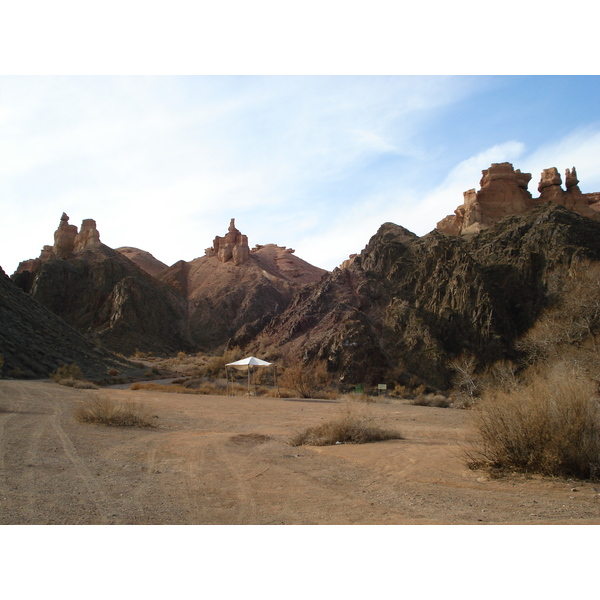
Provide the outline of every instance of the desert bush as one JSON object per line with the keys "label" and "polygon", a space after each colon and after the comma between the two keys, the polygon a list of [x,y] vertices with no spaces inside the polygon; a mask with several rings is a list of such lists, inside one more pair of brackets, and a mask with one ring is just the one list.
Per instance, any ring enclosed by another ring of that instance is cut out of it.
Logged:
{"label": "desert bush", "polygon": [[299,361],[286,364],[278,381],[283,388],[289,389],[296,393],[298,397],[305,398],[317,398],[328,397],[329,389],[332,380],[331,376],[327,371],[325,362],[309,364],[305,364]]}
{"label": "desert bush", "polygon": [[476,359],[474,356],[464,354],[450,361],[449,366],[454,373],[452,380],[453,388],[458,392],[468,397],[472,398],[478,395],[479,389],[475,375]]}
{"label": "desert bush", "polygon": [[351,402],[347,402],[342,405],[337,418],[314,427],[310,427],[294,435],[288,443],[293,446],[308,445],[319,446],[332,445],[340,443],[348,443],[359,444],[394,439],[402,439],[400,432],[384,429],[376,424],[371,414],[365,409],[369,408]]}
{"label": "desert bush", "polygon": [[422,395],[412,400],[410,403],[414,405],[444,408],[448,408],[452,405],[452,401],[448,398],[440,394],[428,394],[426,395]]}
{"label": "desert bush", "polygon": [[549,287],[552,291],[550,304],[533,326],[516,342],[516,348],[521,352],[523,363],[527,365],[534,365],[541,362],[549,364],[563,356],[566,348],[590,344],[596,354],[600,329],[600,264],[583,260],[575,263],[566,277],[555,274]]}
{"label": "desert bush", "polygon": [[57,382],[60,385],[72,387],[78,389],[98,389],[98,386],[91,382],[86,380],[68,378],[66,379],[62,379]]}
{"label": "desert bush", "polygon": [[534,374],[526,385],[512,391],[490,390],[472,413],[476,434],[465,451],[470,466],[569,477],[590,478],[596,473],[600,464],[600,407],[595,384],[581,374],[568,369],[563,365],[556,365],[549,371]]}
{"label": "desert bush", "polygon": [[212,356],[207,358],[204,364],[199,365],[193,374],[197,377],[225,377],[226,365],[239,359],[239,351],[230,351],[221,356]]}
{"label": "desert bush", "polygon": [[72,379],[84,380],[83,374],[79,366],[74,363],[72,363],[68,365],[62,365],[54,372],[49,375],[51,379],[56,382],[60,382],[61,380]]}
{"label": "desert bush", "polygon": [[90,401],[82,402],[78,403],[75,408],[74,416],[77,421],[83,423],[94,423],[115,426],[156,427],[151,416],[142,404],[130,402],[117,403],[108,398],[98,395]]}

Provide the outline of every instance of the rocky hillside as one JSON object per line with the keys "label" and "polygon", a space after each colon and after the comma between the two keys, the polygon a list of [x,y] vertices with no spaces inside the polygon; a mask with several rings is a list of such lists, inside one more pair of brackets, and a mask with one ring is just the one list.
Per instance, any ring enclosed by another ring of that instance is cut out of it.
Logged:
{"label": "rocky hillside", "polygon": [[116,251],[122,254],[150,275],[156,276],[161,272],[168,268],[168,265],[157,259],[150,253],[133,247],[121,247],[116,249]]}
{"label": "rocky hillside", "polygon": [[110,379],[107,372],[113,368],[121,376],[135,369],[134,365],[93,344],[80,333],[68,325],[64,321],[14,285],[0,267],[0,354],[3,358],[3,366],[0,375],[18,377],[46,377],[63,364],[76,363],[88,379],[99,380]]}
{"label": "rocky hillside", "polygon": [[[22,262],[12,278],[20,288],[70,325],[94,339],[97,343],[116,352],[131,354],[137,350],[174,352],[191,348],[191,344],[187,331],[187,301],[168,286],[150,276],[122,254],[102,244],[94,220],[85,220],[81,232],[77,233],[77,227],[68,225],[68,216],[64,214],[55,235],[55,246],[45,246],[39,259]],[[87,236],[81,240],[81,233],[87,230]]]}
{"label": "rocky hillside", "polygon": [[205,255],[190,262],[180,261],[157,276],[162,282],[167,283],[189,300],[189,327],[190,337],[199,349],[211,349],[231,344],[242,346],[259,333],[271,320],[288,306],[294,294],[307,285],[318,281],[326,272],[295,256],[294,250],[272,244],[258,245],[250,250],[245,239],[236,228],[232,219],[227,236],[215,238],[212,248],[207,249]]}
{"label": "rocky hillside", "polygon": [[600,224],[561,206],[547,203],[521,215],[506,217],[471,237],[446,235],[436,230],[420,238],[400,226],[389,223],[383,224],[364,250],[346,268],[338,269],[295,297],[288,309],[269,324],[254,345],[255,349],[302,358],[306,361],[321,360],[346,383],[399,381],[424,383],[439,388],[446,388],[450,381],[449,359],[465,354],[474,355],[480,364],[488,364],[500,359],[516,357],[515,341],[533,325],[542,310],[550,301],[549,281],[553,278],[566,276],[574,263],[583,260],[600,261]]}

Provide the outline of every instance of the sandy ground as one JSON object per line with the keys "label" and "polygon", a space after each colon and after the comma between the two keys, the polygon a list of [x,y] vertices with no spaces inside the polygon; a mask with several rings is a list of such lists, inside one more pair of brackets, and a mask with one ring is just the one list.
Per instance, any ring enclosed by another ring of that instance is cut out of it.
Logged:
{"label": "sandy ground", "polygon": [[[296,431],[337,416],[341,403],[337,401],[180,395],[115,389],[97,391],[77,390],[46,382],[0,380],[0,524],[504,524],[600,524],[600,484],[516,475],[490,480],[483,471],[468,470],[461,448],[470,431],[468,411],[415,406],[396,401],[368,405],[372,415],[387,427],[399,429],[405,439],[361,445],[341,445],[326,447],[291,447],[287,442]],[[73,419],[74,404],[99,393],[112,398],[140,401],[157,417],[155,429],[119,428],[81,424]]]}

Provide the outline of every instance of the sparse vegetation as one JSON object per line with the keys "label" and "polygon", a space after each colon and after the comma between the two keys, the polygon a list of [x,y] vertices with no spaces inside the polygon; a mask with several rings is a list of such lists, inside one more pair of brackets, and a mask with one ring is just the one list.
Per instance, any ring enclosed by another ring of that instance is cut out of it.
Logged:
{"label": "sparse vegetation", "polygon": [[384,429],[375,423],[374,419],[368,411],[368,407],[358,405],[347,401],[342,405],[337,418],[314,427],[310,427],[294,435],[289,442],[292,446],[310,445],[321,446],[347,443],[358,444],[395,439],[402,439],[401,434],[396,431]]}
{"label": "sparse vegetation", "polygon": [[54,372],[50,374],[50,378],[55,382],[59,383],[63,380],[75,380],[73,379],[83,380],[84,378],[83,374],[79,366],[74,363],[70,363],[72,364],[66,365],[66,364],[61,366]]}
{"label": "sparse vegetation", "polygon": [[131,402],[116,403],[110,399],[98,394],[93,400],[78,403],[75,408],[74,416],[77,421],[83,423],[94,423],[112,426],[135,427],[156,427],[151,416],[142,404]]}
{"label": "sparse vegetation", "polygon": [[[146,383],[136,382],[131,385],[130,390],[146,390],[167,393],[171,393],[197,395],[227,395],[227,387],[213,384],[208,382],[202,383],[195,387],[188,387],[181,384],[168,384]],[[238,386],[237,391],[242,388],[242,386]]]}
{"label": "sparse vegetation", "polygon": [[448,408],[452,406],[452,401],[448,398],[440,394],[428,394],[426,395],[422,395],[412,400],[410,403],[414,405],[423,406],[435,407],[442,408]]}
{"label": "sparse vegetation", "polygon": [[517,389],[506,391],[499,389],[488,391],[472,413],[477,436],[466,450],[468,462],[473,467],[487,467],[492,469],[581,478],[593,478],[599,476],[600,460],[600,408],[596,385],[575,369],[559,364],[550,369],[533,375],[528,383]]}
{"label": "sparse vegetation", "polygon": [[98,386],[91,382],[86,380],[67,378],[69,379],[62,379],[57,382],[61,385],[72,387],[78,389],[98,389]]}
{"label": "sparse vegetation", "polygon": [[[304,398],[330,398],[332,395],[331,385],[332,377],[327,371],[325,362],[307,365],[299,361],[287,363],[284,368],[279,380],[281,387],[289,389],[299,397]],[[337,397],[337,391],[333,395]]]}

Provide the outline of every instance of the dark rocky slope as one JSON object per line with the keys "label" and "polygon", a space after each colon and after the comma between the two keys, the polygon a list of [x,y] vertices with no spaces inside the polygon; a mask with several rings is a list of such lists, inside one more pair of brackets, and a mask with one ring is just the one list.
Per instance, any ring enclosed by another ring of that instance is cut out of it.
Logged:
{"label": "dark rocky slope", "polygon": [[14,285],[0,267],[0,353],[4,360],[2,375],[17,377],[46,377],[62,365],[75,363],[79,366],[86,377],[95,380],[109,379],[108,370],[115,369],[120,376],[133,371],[136,367],[130,363],[93,344],[80,333],[68,325],[64,321]]}
{"label": "dark rocky slope", "polygon": [[383,225],[362,252],[345,269],[338,269],[296,296],[288,308],[268,325],[252,347],[301,358],[306,361],[322,360],[347,383],[398,381],[406,383],[418,381],[439,388],[446,388],[450,381],[449,359],[464,354],[475,355],[480,365],[516,356],[515,341],[534,324],[541,311],[550,301],[549,279],[566,275],[573,263],[582,260],[600,261],[600,224],[561,206],[546,204],[524,214],[505,218],[469,239],[434,231],[420,238],[400,226],[389,223]]}
{"label": "dark rocky slope", "polygon": [[187,333],[187,301],[168,286],[153,278],[120,253],[101,243],[76,252],[65,258],[50,257],[33,271],[21,271],[11,277],[15,283],[34,298],[73,327],[91,336],[104,346],[116,352],[131,354],[137,350],[171,352],[188,349],[191,345]]}

